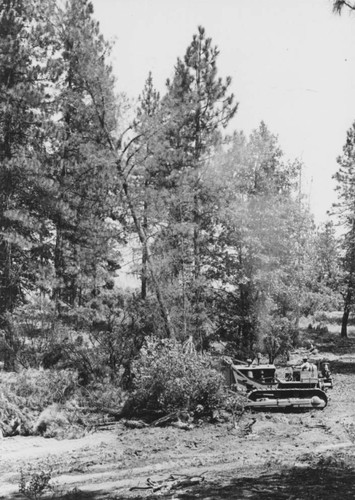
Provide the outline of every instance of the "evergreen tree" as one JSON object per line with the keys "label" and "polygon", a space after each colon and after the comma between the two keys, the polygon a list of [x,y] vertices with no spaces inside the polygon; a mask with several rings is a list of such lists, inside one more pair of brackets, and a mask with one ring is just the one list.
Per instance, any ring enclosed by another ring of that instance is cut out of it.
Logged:
{"label": "evergreen tree", "polygon": [[[248,141],[243,134],[235,134],[228,153],[219,155],[215,168],[215,178],[221,178],[221,189],[225,203],[219,210],[219,230],[213,242],[212,258],[209,267],[209,273],[215,284],[215,302],[218,331],[221,335],[233,341],[235,349],[249,356],[256,346],[262,347],[262,336],[266,337],[266,342],[273,345],[277,336],[283,339],[283,348],[296,325],[301,306],[300,301],[303,289],[304,261],[305,246],[312,226],[306,211],[296,197],[297,176],[300,166],[297,161],[290,163],[284,159],[276,137],[262,123],[258,129],[252,132]],[[279,325],[275,330],[272,325]]]}
{"label": "evergreen tree", "polygon": [[313,314],[316,311],[329,311],[338,310],[341,303],[340,286],[343,279],[341,265],[341,247],[339,238],[336,235],[336,229],[333,222],[329,221],[319,227],[310,241],[309,262],[310,262],[308,274],[309,284],[309,292],[307,295],[307,301],[309,305],[309,313]]}
{"label": "evergreen tree", "polygon": [[172,126],[168,131],[170,142],[176,156],[173,160],[173,168],[181,171],[182,182],[191,184],[193,193],[190,203],[192,207],[187,207],[182,215],[183,219],[190,221],[193,227],[193,272],[196,279],[201,273],[201,242],[202,211],[201,205],[203,196],[202,179],[203,168],[212,153],[214,148],[221,141],[221,127],[226,127],[237,110],[237,105],[233,104],[234,96],[228,93],[231,81],[229,76],[224,83],[217,75],[217,61],[219,53],[217,47],[212,46],[212,40],[206,37],[204,28],[200,26],[187,50],[183,61],[178,58],[173,79],[167,83],[168,91],[166,99],[172,116]]}
{"label": "evergreen tree", "polygon": [[157,194],[155,178],[156,174],[156,169],[154,157],[154,152],[156,144],[156,134],[152,134],[152,129],[157,129],[156,118],[159,107],[160,95],[154,87],[153,82],[152,73],[150,72],[146,81],[145,86],[139,100],[139,106],[137,114],[138,122],[135,128],[136,132],[140,137],[135,145],[135,155],[134,159],[136,167],[133,170],[132,174],[137,183],[136,190],[141,203],[141,207],[142,213],[141,217],[143,230],[147,236],[147,239],[142,246],[141,291],[141,297],[144,301],[147,297],[148,271],[147,263],[148,247],[148,236],[154,228],[156,224],[157,218],[155,210],[156,206],[154,198]]}
{"label": "evergreen tree", "polygon": [[51,212],[51,218],[55,228],[56,238],[54,253],[54,264],[56,276],[54,292],[59,312],[65,305],[71,307],[83,305],[89,297],[97,295],[98,288],[104,284],[102,272],[107,265],[110,238],[113,236],[105,221],[112,210],[115,181],[113,159],[107,156],[106,138],[100,122],[105,115],[105,126],[112,132],[116,127],[116,109],[113,88],[114,82],[110,68],[105,59],[109,49],[100,32],[99,25],[93,18],[93,8],[91,2],[84,0],[68,0],[63,9],[56,12],[56,32],[58,47],[61,56],[52,67],[52,75],[55,80],[55,107],[56,115],[53,120],[53,125],[56,139],[51,143],[50,174],[55,181]]}
{"label": "evergreen tree", "polygon": [[338,215],[340,223],[344,229],[343,244],[343,253],[342,264],[344,275],[342,293],[344,301],[341,334],[342,337],[347,337],[347,327],[350,313],[354,302],[355,284],[355,122],[347,133],[346,143],[343,148],[343,155],[338,157],[337,161],[339,168],[334,177],[337,182],[338,203],[334,207]]}
{"label": "evergreen tree", "polygon": [[160,279],[169,285],[167,292],[170,297],[171,306],[176,312],[181,311],[181,317],[175,316],[178,330],[185,336],[194,337],[202,344],[208,328],[206,308],[204,265],[206,244],[209,232],[213,230],[214,204],[213,186],[206,179],[208,164],[215,150],[222,140],[222,132],[236,112],[233,95],[228,92],[232,80],[228,77],[224,83],[217,75],[218,50],[206,36],[204,28],[199,27],[198,32],[187,49],[183,60],[178,59],[172,80],[167,82],[167,92],[161,103],[160,121],[163,125],[160,143],[164,145],[155,157],[159,167],[161,186],[168,193],[164,226],[155,241],[154,249],[160,264]]}
{"label": "evergreen tree", "polygon": [[24,300],[27,292],[33,288],[39,265],[46,259],[44,239],[49,235],[41,223],[41,214],[39,199],[38,172],[45,134],[44,125],[46,110],[50,99],[47,90],[46,60],[47,52],[50,48],[50,29],[43,15],[43,9],[47,7],[48,2],[13,0],[4,0],[0,6],[0,328],[4,329],[7,346],[5,365],[6,369],[14,369],[15,342],[7,318],[17,305]]}
{"label": "evergreen tree", "polygon": [[[115,185],[113,192],[125,205],[127,209],[127,215],[136,234],[138,240],[144,252],[144,266],[149,275],[151,285],[155,295],[163,322],[166,335],[170,337],[175,337],[174,328],[171,321],[169,309],[165,300],[161,285],[156,275],[155,269],[148,243],[148,227],[145,227],[145,218],[142,219],[142,204],[140,199],[137,203],[137,192],[142,194],[142,187],[140,183],[137,190],[137,179],[141,180],[144,161],[139,153],[146,151],[150,157],[150,147],[148,130],[145,126],[145,134],[141,131],[137,132],[137,127],[131,125],[117,140],[117,134],[111,129],[107,112],[108,100],[100,94],[101,89],[105,87],[105,73],[96,74],[96,80],[86,80],[86,87],[92,100],[104,139],[108,154],[115,169]],[[141,107],[142,113],[146,115],[146,119],[150,118]],[[101,83],[95,86],[95,81]],[[142,174],[144,179],[146,174]]]}

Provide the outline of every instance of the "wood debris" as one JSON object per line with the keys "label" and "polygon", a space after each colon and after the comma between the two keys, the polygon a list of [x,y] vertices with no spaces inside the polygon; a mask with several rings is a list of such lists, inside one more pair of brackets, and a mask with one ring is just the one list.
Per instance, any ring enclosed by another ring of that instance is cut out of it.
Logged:
{"label": "wood debris", "polygon": [[125,427],[133,429],[138,428],[136,429],[144,428],[148,427],[148,424],[141,420],[121,420],[121,421]]}
{"label": "wood debris", "polygon": [[205,480],[204,476],[200,475],[196,476],[176,475],[171,474],[167,479],[163,480],[155,481],[150,478],[147,479],[147,486],[137,487],[133,487],[129,490],[146,489],[150,489],[154,492],[162,492],[166,493],[172,490],[181,489],[200,484]]}

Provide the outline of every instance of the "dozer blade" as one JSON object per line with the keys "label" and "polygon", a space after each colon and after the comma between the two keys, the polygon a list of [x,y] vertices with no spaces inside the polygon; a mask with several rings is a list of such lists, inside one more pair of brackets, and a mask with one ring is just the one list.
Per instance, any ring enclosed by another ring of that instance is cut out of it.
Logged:
{"label": "dozer blade", "polygon": [[253,390],[248,395],[248,402],[246,406],[253,409],[267,410],[270,409],[324,409],[327,405],[328,399],[325,393],[320,388],[308,389],[297,388],[293,389],[283,389],[261,390]]}

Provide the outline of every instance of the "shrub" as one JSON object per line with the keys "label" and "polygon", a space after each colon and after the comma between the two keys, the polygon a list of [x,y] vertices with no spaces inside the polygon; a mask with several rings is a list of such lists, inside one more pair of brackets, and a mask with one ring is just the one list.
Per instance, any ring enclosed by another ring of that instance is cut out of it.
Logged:
{"label": "shrub", "polygon": [[118,414],[123,404],[124,394],[120,388],[112,384],[108,377],[105,381],[92,383],[84,387],[80,385],[78,372],[71,370],[36,370],[31,368],[24,370],[19,373],[0,372],[0,431],[4,436],[40,434],[46,437],[67,438],[80,437],[108,415]]}
{"label": "shrub", "polygon": [[23,435],[27,435],[36,432],[35,424],[40,413],[45,409],[53,404],[64,405],[71,399],[77,386],[77,374],[68,370],[56,371],[38,371],[31,369],[21,371],[19,374],[13,373],[1,373],[0,408],[0,428],[5,436],[18,434]]}
{"label": "shrub", "polygon": [[19,373],[13,381],[6,384],[7,391],[17,395],[18,397],[26,399],[27,405],[34,409],[40,410],[54,403],[64,403],[74,391],[77,385],[77,372],[66,370],[61,370],[55,371],[27,369]]}
{"label": "shrub", "polygon": [[27,467],[27,469],[21,469],[20,472],[19,488],[19,492],[29,500],[38,500],[46,491],[51,489],[50,482],[52,475],[52,470],[44,465],[38,469],[40,470],[36,470],[31,466]]}
{"label": "shrub", "polygon": [[107,408],[118,411],[123,405],[123,401],[127,397],[120,387],[114,385],[108,380],[105,381],[92,383],[88,388],[81,388],[80,393],[77,395],[78,403],[82,406],[90,407],[91,409],[99,412]]}
{"label": "shrub", "polygon": [[276,357],[288,353],[291,348],[299,342],[297,337],[298,333],[292,326],[292,323],[287,318],[279,317],[266,316],[261,323],[265,334],[263,338],[264,348],[269,358],[269,362],[273,363]]}
{"label": "shrub", "polygon": [[222,405],[225,396],[223,388],[223,377],[212,365],[212,360],[210,356],[186,351],[183,346],[174,340],[149,338],[141,350],[139,357],[133,363],[132,367],[134,390],[128,404],[130,414],[141,414],[148,411],[157,414],[165,414],[179,410],[185,410],[191,413],[197,410],[201,413],[201,407],[204,413],[209,413]]}

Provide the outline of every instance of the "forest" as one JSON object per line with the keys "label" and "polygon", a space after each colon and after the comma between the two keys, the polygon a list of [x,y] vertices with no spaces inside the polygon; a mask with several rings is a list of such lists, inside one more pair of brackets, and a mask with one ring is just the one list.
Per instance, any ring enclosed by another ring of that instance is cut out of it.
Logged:
{"label": "forest", "polygon": [[[197,27],[184,54],[171,62],[172,72],[162,95],[156,90],[151,72],[135,103],[118,90],[110,62],[110,44],[105,41],[89,0],[2,0],[0,8],[0,358],[11,384],[48,385],[47,402],[56,402],[53,387],[62,387],[58,400],[62,402],[78,388],[85,389],[86,407],[101,397],[101,407],[121,403],[122,394],[132,394],[131,411],[150,407],[164,412],[183,405],[214,407],[219,400],[220,383],[215,366],[215,350],[221,346],[237,359],[253,358],[259,351],[272,363],[298,345],[299,319],[307,317],[311,328],[321,328],[323,314],[342,310],[341,336],[345,338],[354,305],[355,283],[355,123],[344,135],[344,146],[333,182],[339,196],[327,223],[317,226],[301,188],[303,162],[286,158],[276,134],[263,121],[249,136],[229,124],[238,111],[238,96],[233,96],[231,78],[218,73],[219,50],[203,27]],[[124,281],[133,276],[135,285],[126,288]],[[340,10],[346,2],[336,1],[333,8]]]}

